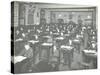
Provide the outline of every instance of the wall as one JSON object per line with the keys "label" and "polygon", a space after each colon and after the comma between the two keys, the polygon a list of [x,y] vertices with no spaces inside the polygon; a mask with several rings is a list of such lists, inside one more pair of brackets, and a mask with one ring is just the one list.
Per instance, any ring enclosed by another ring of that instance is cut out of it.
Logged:
{"label": "wall", "polygon": [[[52,12],[53,13],[56,14],[55,17],[55,18],[57,18],[52,20],[55,21],[57,24],[57,20],[59,18],[63,18],[65,23],[69,22],[68,21],[68,16],[69,16],[71,12],[69,11],[74,11],[72,12],[74,16],[73,19],[73,21],[77,23],[77,17],[78,15],[82,15],[82,19],[83,21],[89,16],[91,16],[92,20],[93,18],[93,24],[95,24],[96,17],[93,17],[92,19],[92,16],[97,16],[95,15],[95,11],[94,8],[87,6],[89,7],[84,6],[80,6],[66,5],[52,4],[43,4],[39,3],[41,4],[37,3],[20,3],[18,4],[17,2],[16,6],[17,6],[15,10],[15,12],[17,11],[16,17],[17,16],[16,18],[15,16],[16,20],[15,18],[16,22],[15,21],[16,25],[15,23],[16,27],[18,24],[21,25],[33,25],[37,24],[36,25],[40,23],[40,11],[43,7],[45,11],[45,15],[46,21],[47,23],[51,23],[52,22],[51,19],[53,16]],[[24,9],[20,10],[18,9],[22,8],[17,5],[21,5]],[[88,11],[93,11],[94,15],[93,15],[91,14],[93,13],[89,12]],[[20,12],[21,14],[23,11],[23,14],[19,16]],[[86,12],[79,12],[81,11],[86,11]],[[23,18],[19,17],[23,15]],[[76,9],[77,7],[78,9],[78,10]],[[77,11],[78,13],[75,12]],[[58,15],[60,14],[61,16]]]}
{"label": "wall", "polygon": [[[93,18],[93,21],[94,25],[96,21],[94,20],[97,18],[93,16],[97,16],[95,14],[95,9],[94,8],[90,8],[82,9],[84,8],[81,9],[77,8],[79,9],[75,9],[69,8],[71,9],[65,8],[67,9],[63,8],[58,8],[60,9],[56,8],[47,8],[49,9],[45,9],[46,13],[45,17],[47,21],[47,23],[50,23],[52,18],[54,19],[52,21],[56,22],[57,24],[57,19],[61,19],[59,18],[64,19],[64,21],[66,24],[69,20],[69,15],[72,14],[73,16],[73,20],[76,24],[77,22],[79,14],[80,16],[81,14],[81,19],[85,22],[86,22],[85,19],[91,19],[91,22]],[[55,20],[53,17],[55,16]]]}
{"label": "wall", "polygon": [[11,12],[14,14],[10,17],[13,17],[14,20],[12,22],[12,26],[18,26],[19,22],[18,18],[19,20],[19,3],[15,2],[13,7],[14,9],[15,10]]}

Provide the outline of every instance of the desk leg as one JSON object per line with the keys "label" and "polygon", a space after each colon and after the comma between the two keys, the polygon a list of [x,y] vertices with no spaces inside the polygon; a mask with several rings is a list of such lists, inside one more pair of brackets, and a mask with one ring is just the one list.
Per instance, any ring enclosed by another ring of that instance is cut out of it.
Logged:
{"label": "desk leg", "polygon": [[52,46],[51,51],[53,52],[50,53],[52,57],[54,54],[53,47],[55,46]]}
{"label": "desk leg", "polygon": [[64,53],[63,51],[64,59],[64,63],[66,66],[67,64],[70,69],[71,67],[71,57],[72,59],[71,55],[72,56],[70,51],[65,51]]}
{"label": "desk leg", "polygon": [[61,53],[60,49],[59,48],[58,51],[59,49],[59,58],[58,59],[60,65],[61,60],[60,62],[61,56],[60,52]]}
{"label": "desk leg", "polygon": [[71,53],[68,53],[68,67],[71,68]]}
{"label": "desk leg", "polygon": [[50,59],[50,51],[51,50],[47,49],[47,59],[48,63]]}
{"label": "desk leg", "polygon": [[35,59],[36,55],[35,52],[36,54],[36,49],[34,45],[33,52],[33,64],[35,64]]}
{"label": "desk leg", "polygon": [[39,60],[41,60],[41,55],[42,57],[41,53],[42,55],[42,50],[40,46],[39,49]]}

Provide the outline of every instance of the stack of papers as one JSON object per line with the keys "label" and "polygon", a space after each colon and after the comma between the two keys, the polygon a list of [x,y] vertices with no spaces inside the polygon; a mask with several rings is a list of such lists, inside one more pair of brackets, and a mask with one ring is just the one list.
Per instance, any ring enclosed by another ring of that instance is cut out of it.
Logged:
{"label": "stack of papers", "polygon": [[80,42],[80,40],[76,39],[72,40],[75,42]]}
{"label": "stack of papers", "polygon": [[17,41],[22,41],[24,39],[20,38],[18,39],[15,40]]}
{"label": "stack of papers", "polygon": [[34,44],[38,42],[40,41],[31,40],[27,42],[32,42],[30,43]]}
{"label": "stack of papers", "polygon": [[50,43],[44,43],[41,45],[46,46],[52,46],[54,44]]}
{"label": "stack of papers", "polygon": [[14,56],[14,64],[15,64],[22,61],[28,57],[20,56]]}
{"label": "stack of papers", "polygon": [[94,50],[82,50],[86,53],[94,53],[92,54],[98,53]]}
{"label": "stack of papers", "polygon": [[70,46],[62,45],[61,48],[65,48],[69,50],[70,50],[74,47]]}

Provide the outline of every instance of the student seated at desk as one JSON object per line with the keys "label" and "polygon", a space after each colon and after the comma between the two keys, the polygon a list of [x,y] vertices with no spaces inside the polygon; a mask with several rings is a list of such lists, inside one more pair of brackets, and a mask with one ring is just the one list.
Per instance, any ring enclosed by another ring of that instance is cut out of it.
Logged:
{"label": "student seated at desk", "polygon": [[88,49],[95,50],[97,51],[97,43],[94,41],[89,41],[88,44]]}
{"label": "student seated at desk", "polygon": [[16,30],[14,34],[15,36],[15,40],[21,38],[22,38],[22,33],[18,30]]}
{"label": "student seated at desk", "polygon": [[[24,47],[20,53],[15,56],[13,56],[14,60],[14,66],[17,66],[15,68],[15,72],[18,73],[22,73],[22,72],[27,70],[33,63],[32,62],[33,58],[32,60],[33,56],[33,51],[31,47],[29,46],[29,42],[28,44],[25,44]],[[27,67],[27,68],[24,67],[28,66]],[[19,57],[20,57],[20,58],[19,59]],[[15,60],[15,58],[16,58],[16,59]],[[24,58],[26,59],[23,59]],[[30,63],[30,64],[29,65],[29,63]]]}
{"label": "student seated at desk", "polygon": [[73,40],[69,39],[65,41],[67,42],[64,44],[64,42],[62,46],[61,44],[61,48],[64,60],[64,64],[69,66],[70,69],[71,65],[71,62],[73,58],[73,52],[74,52],[72,44],[72,41]]}
{"label": "student seated at desk", "polygon": [[73,57],[73,47],[69,45],[70,46],[66,45],[65,47],[67,47],[62,50],[63,52],[64,64],[64,65],[68,65],[69,68],[71,68],[71,64]]}
{"label": "student seated at desk", "polygon": [[29,43],[25,44],[23,49],[22,50],[18,55],[19,56],[24,56],[28,58],[31,58],[33,56],[33,52],[32,48],[31,48]]}

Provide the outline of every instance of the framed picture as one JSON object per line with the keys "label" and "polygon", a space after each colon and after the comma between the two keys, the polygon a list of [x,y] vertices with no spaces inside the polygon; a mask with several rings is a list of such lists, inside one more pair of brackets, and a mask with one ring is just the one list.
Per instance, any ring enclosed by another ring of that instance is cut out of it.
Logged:
{"label": "framed picture", "polygon": [[47,72],[61,71],[78,70],[97,69],[97,55],[98,51],[97,46],[97,7],[95,6],[73,5],[65,4],[45,3],[31,2],[24,2],[15,1],[11,2],[11,73],[17,74],[22,73],[28,73]]}

